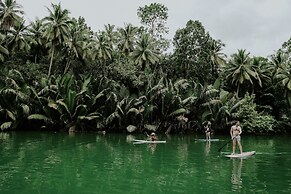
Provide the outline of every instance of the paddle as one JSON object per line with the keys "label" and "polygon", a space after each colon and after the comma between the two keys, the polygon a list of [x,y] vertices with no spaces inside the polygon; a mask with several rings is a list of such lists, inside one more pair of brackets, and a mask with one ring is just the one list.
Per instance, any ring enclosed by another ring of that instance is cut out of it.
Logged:
{"label": "paddle", "polygon": [[223,147],[224,147],[235,138],[235,136],[232,138],[221,147],[218,151],[219,153]]}

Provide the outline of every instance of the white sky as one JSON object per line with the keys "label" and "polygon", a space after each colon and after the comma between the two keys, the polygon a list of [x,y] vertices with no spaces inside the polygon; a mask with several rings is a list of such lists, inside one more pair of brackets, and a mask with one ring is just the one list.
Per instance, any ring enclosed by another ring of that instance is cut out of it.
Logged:
{"label": "white sky", "polygon": [[172,39],[177,29],[185,27],[188,20],[199,20],[214,39],[220,39],[226,46],[223,51],[228,55],[235,53],[239,49],[245,49],[253,55],[266,57],[272,54],[281,47],[283,43],[291,37],[291,0],[178,0],[158,0],[154,1],[146,0],[59,0],[16,0],[18,4],[22,5],[25,12],[25,18],[29,21],[34,21],[36,17],[42,18],[48,15],[47,7],[52,8],[51,3],[61,3],[62,8],[70,11],[72,17],[78,18],[80,16],[84,17],[88,26],[90,26],[94,31],[103,30],[106,24],[116,25],[118,27],[123,27],[125,23],[129,23],[140,26],[141,25],[137,16],[137,8],[155,2],[161,3],[169,9],[168,13],[169,17],[167,23],[170,31],[166,38]]}

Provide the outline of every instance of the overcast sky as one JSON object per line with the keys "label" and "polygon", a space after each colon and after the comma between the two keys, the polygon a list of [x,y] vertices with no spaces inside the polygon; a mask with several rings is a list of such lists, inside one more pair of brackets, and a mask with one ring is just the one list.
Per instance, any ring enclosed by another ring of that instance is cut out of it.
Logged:
{"label": "overcast sky", "polygon": [[239,49],[245,49],[253,55],[266,57],[272,54],[282,46],[283,42],[287,41],[291,36],[291,0],[178,0],[158,0],[154,1],[146,0],[59,0],[16,0],[23,8],[25,12],[25,19],[29,21],[34,21],[36,17],[41,18],[48,15],[47,7],[51,8],[51,3],[61,3],[62,8],[68,9],[73,17],[77,18],[81,16],[85,18],[87,23],[94,31],[103,30],[106,24],[116,25],[118,27],[123,27],[125,23],[130,23],[134,25],[141,25],[137,16],[137,8],[156,2],[161,3],[169,9],[168,13],[169,17],[167,23],[170,31],[166,38],[172,39],[177,29],[185,27],[188,20],[199,20],[214,39],[220,39],[226,46],[223,51],[228,55],[235,53]]}

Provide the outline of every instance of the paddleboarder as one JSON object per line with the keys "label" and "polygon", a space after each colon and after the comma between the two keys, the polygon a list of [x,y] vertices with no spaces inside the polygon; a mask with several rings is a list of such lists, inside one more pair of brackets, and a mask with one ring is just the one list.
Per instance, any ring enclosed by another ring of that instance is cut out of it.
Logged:
{"label": "paddleboarder", "polygon": [[153,132],[153,133],[150,134],[150,136],[148,136],[149,140],[153,141],[157,141],[158,139],[157,135]]}
{"label": "paddleboarder", "polygon": [[235,154],[236,144],[237,143],[240,150],[240,153],[244,152],[242,151],[241,138],[240,134],[242,133],[242,130],[240,126],[240,122],[238,120],[235,124],[235,125],[232,126],[230,130],[230,133],[233,144],[233,149],[232,154]]}
{"label": "paddleboarder", "polygon": [[211,132],[212,132],[210,128],[211,123],[210,122],[206,122],[208,123],[204,126],[204,131],[206,135],[206,141],[210,141],[211,139]]}

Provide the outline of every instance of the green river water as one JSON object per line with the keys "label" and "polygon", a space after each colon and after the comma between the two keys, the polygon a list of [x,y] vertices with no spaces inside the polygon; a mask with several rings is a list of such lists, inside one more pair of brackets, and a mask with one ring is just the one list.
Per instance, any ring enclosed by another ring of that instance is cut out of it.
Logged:
{"label": "green river water", "polygon": [[102,135],[94,133],[78,133],[74,134],[60,133],[28,132],[24,133],[15,132],[11,133],[0,133],[0,193],[18,194],[49,193],[49,194],[96,193],[108,194],[113,193],[143,193],[147,194],[154,193],[200,193],[204,194],[211,193],[291,193],[291,153],[290,136],[266,136],[262,137],[248,136],[242,136],[242,144],[245,151],[256,150],[256,155],[245,159],[229,159],[222,155],[231,152],[231,143],[224,147],[221,154],[217,151],[229,140],[230,136],[215,136],[222,141],[208,143],[195,140],[204,136],[184,135],[159,136],[160,140],[167,140],[165,144],[132,144],[131,139],[144,139],[142,135],[134,136],[122,134],[110,134]]}

